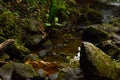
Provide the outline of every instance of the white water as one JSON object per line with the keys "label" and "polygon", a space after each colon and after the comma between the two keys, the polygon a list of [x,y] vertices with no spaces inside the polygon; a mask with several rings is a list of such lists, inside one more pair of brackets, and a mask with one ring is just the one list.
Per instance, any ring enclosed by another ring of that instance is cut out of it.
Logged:
{"label": "white water", "polygon": [[113,17],[113,13],[112,10],[104,10],[104,9],[100,12],[102,12],[103,18],[103,22],[105,23],[109,23],[111,18]]}
{"label": "white water", "polygon": [[120,2],[111,2],[108,4],[116,6],[120,6]]}
{"label": "white water", "polygon": [[[117,7],[118,8],[120,6],[120,2],[108,2],[108,5],[112,5],[114,7],[110,9],[101,9],[101,10],[103,17],[103,21],[104,23],[108,23],[114,18],[116,18],[115,15],[114,9],[115,11]],[[117,15],[118,15],[118,14],[117,13]]]}
{"label": "white water", "polygon": [[75,55],[73,59],[76,60],[80,60],[80,55],[81,47],[78,47],[78,52],[76,56]]}

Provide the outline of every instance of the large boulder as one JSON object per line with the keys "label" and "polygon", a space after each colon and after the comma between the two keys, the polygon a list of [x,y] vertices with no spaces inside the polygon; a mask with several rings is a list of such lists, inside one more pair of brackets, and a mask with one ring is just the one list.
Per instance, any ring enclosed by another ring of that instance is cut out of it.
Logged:
{"label": "large boulder", "polygon": [[80,61],[80,65],[84,73],[86,78],[90,80],[118,80],[118,71],[115,64],[114,60],[111,59],[111,58],[98,48],[92,44],[88,42],[83,42],[81,48],[81,54]]}
{"label": "large boulder", "polygon": [[92,43],[99,43],[103,41],[108,38],[108,33],[100,29],[93,27],[89,27],[85,29],[82,34],[82,37],[84,41],[88,41]]}
{"label": "large boulder", "polygon": [[30,78],[32,78],[36,76],[38,76],[38,75],[35,71],[32,66],[20,63],[10,62],[12,63],[8,63],[1,67],[0,70],[0,77],[4,80],[26,80]]}

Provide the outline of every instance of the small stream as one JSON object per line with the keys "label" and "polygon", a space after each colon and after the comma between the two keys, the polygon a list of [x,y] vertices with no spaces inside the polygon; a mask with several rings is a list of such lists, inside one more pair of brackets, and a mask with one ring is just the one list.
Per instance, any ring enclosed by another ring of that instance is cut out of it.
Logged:
{"label": "small stream", "polygon": [[[45,61],[56,62],[60,64],[69,63],[68,59],[69,60],[72,59],[72,60],[76,61],[75,60],[79,61],[80,59],[80,52],[81,48],[80,47],[81,43],[81,39],[78,39],[68,32],[63,32],[65,31],[58,33],[53,40],[52,38],[51,40],[53,48],[52,49],[52,53],[54,53],[54,55],[46,56],[45,57],[43,60]],[[98,10],[102,13],[103,17],[103,23],[108,23],[110,22],[112,18],[117,18],[115,14],[115,11],[114,10],[119,7],[120,7],[120,2],[109,2],[108,5],[112,6],[112,8],[106,9],[100,9]]]}

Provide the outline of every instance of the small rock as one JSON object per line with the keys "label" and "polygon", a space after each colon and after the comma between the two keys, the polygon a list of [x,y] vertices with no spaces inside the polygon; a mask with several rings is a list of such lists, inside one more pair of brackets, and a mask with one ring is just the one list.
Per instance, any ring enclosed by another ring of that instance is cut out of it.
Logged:
{"label": "small rock", "polygon": [[38,71],[37,69],[37,74],[38,72],[39,76],[44,77],[46,77],[46,73],[43,69],[39,69]]}
{"label": "small rock", "polygon": [[23,60],[24,62],[28,60],[39,60],[39,56],[35,54],[27,54],[29,55],[25,56]]}
{"label": "small rock", "polygon": [[58,76],[58,72],[53,74],[52,73],[49,77],[49,80],[56,80]]}
{"label": "small rock", "polygon": [[1,76],[3,80],[19,80],[17,79],[22,80],[26,80],[30,78],[32,78],[36,76],[38,76],[38,75],[35,71],[32,66],[21,63],[11,62],[9,63],[8,63],[4,65],[0,68],[0,76]]}
{"label": "small rock", "polygon": [[83,80],[84,77],[82,73],[81,69],[77,68],[76,69],[68,68],[64,68],[59,71],[57,80]]}
{"label": "small rock", "polygon": [[120,35],[118,35],[114,34],[113,37],[113,39],[112,39],[115,43],[116,45],[120,47]]}
{"label": "small rock", "polygon": [[52,44],[51,40],[48,39],[47,41],[43,43],[41,47],[42,49],[46,49],[51,50],[53,48],[53,44]]}
{"label": "small rock", "polygon": [[43,50],[38,52],[39,57],[44,57],[48,54],[49,54],[50,51],[48,50]]}
{"label": "small rock", "polygon": [[120,54],[120,48],[113,43],[111,42],[105,42],[100,46],[99,47],[100,49],[104,51],[107,55],[111,56],[111,58],[118,60],[120,60],[119,56],[120,56],[119,52]]}

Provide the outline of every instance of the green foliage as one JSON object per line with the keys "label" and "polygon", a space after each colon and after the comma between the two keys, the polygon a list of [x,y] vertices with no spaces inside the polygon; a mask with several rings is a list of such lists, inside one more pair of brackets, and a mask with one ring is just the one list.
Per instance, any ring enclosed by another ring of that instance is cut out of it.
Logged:
{"label": "green foliage", "polygon": [[[33,35],[40,32],[39,30],[37,29],[35,32],[34,30],[36,29],[33,29],[40,26],[45,23],[45,26],[53,26],[51,27],[58,26],[63,26],[62,24],[63,22],[67,23],[68,22],[64,22],[70,17],[72,10],[76,11],[74,7],[73,6],[71,10],[71,3],[68,2],[70,1],[64,0],[22,0],[22,2],[18,3],[12,1],[8,3],[3,2],[3,0],[0,0],[0,35],[6,38],[13,38],[18,39],[22,42],[26,44],[24,39],[29,36]],[[76,0],[69,0],[73,2]],[[39,23],[37,26],[36,23]],[[3,7],[1,10],[1,6]]]}
{"label": "green foliage", "polygon": [[[30,8],[34,8],[39,6],[39,4],[40,0],[29,0],[30,6]],[[44,0],[41,1],[43,2]]]}
{"label": "green foliage", "polygon": [[57,8],[57,0],[52,0],[52,3],[49,14],[49,21],[53,26],[55,23],[55,19]]}
{"label": "green foliage", "polygon": [[14,23],[15,18],[14,14],[9,10],[4,10],[1,16],[0,17],[0,24],[2,24],[4,26],[13,26],[15,22]]}
{"label": "green foliage", "polygon": [[57,7],[59,8],[57,9],[66,10],[66,4],[65,6],[66,2],[66,1],[63,0],[59,0],[58,3]]}

